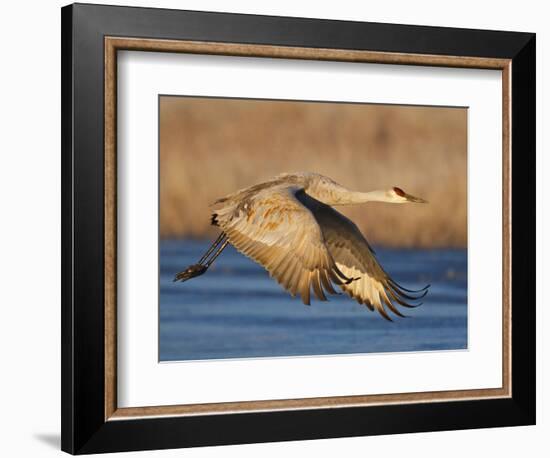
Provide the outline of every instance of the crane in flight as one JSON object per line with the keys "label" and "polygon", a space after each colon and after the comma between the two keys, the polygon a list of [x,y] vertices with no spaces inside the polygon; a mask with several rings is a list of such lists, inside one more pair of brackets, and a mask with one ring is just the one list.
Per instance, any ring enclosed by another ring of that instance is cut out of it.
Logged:
{"label": "crane in flight", "polygon": [[352,221],[335,210],[332,206],[359,204],[370,202],[405,203],[427,203],[425,200],[408,194],[398,187],[368,192],[351,191],[325,176],[308,172],[280,174],[271,180],[243,189],[215,201],[211,223],[221,229],[221,234],[197,263],[180,272],[175,276],[174,281],[183,281],[204,274],[229,243],[239,251],[264,267],[274,279],[293,296],[299,294],[304,304],[309,305],[312,291],[319,300],[327,301],[326,293],[337,294],[334,288],[335,284],[352,298],[391,321],[387,309],[399,316],[404,316],[396,306],[415,307],[419,305],[418,301],[427,294],[429,285],[419,290],[406,289],[394,281],[381,266],[367,240]]}

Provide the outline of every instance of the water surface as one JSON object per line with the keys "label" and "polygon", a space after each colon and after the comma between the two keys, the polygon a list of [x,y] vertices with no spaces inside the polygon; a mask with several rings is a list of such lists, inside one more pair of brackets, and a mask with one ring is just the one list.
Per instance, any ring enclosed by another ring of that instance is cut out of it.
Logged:
{"label": "water surface", "polygon": [[264,269],[229,246],[204,275],[183,283],[172,282],[175,273],[197,261],[208,247],[210,242],[183,240],[165,240],[160,243],[160,361],[340,354],[467,349],[467,250],[441,250],[377,249],[377,256],[387,272],[399,283],[408,288],[415,289],[431,284],[430,292],[423,300],[423,305],[415,309],[399,308],[408,318],[395,317],[394,322],[388,322],[378,314],[357,303],[346,295],[330,296],[327,303],[312,298],[312,306],[306,306],[283,290]]}

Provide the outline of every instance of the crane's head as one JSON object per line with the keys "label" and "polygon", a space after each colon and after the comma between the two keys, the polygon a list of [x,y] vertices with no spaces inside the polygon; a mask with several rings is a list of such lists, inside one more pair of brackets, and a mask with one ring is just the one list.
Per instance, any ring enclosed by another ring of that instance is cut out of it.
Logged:
{"label": "crane's head", "polygon": [[387,194],[389,199],[388,201],[392,203],[429,203],[424,199],[407,194],[407,193],[398,187],[394,187],[387,191]]}

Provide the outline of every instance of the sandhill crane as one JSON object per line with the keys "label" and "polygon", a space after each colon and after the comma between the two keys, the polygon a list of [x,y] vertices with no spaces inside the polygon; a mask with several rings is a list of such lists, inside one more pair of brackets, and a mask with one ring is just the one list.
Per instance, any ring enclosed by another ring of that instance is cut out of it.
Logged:
{"label": "sandhill crane", "polygon": [[273,179],[238,191],[215,201],[211,224],[221,227],[222,233],[198,262],[176,275],[174,281],[183,281],[204,274],[214,261],[229,243],[242,253],[261,265],[293,296],[299,294],[304,304],[310,305],[310,294],[312,290],[317,298],[323,301],[327,300],[325,292],[336,295],[332,282],[358,302],[367,306],[371,311],[376,310],[385,318],[391,321],[386,307],[398,316],[403,316],[396,306],[414,307],[421,304],[409,302],[419,300],[427,294],[429,285],[419,290],[406,289],[395,282],[384,270],[376,259],[374,250],[353,222],[331,207],[372,202],[403,203],[427,203],[423,199],[409,195],[398,187],[368,192],[357,192],[347,189],[327,177],[316,173],[302,172],[279,175]]}

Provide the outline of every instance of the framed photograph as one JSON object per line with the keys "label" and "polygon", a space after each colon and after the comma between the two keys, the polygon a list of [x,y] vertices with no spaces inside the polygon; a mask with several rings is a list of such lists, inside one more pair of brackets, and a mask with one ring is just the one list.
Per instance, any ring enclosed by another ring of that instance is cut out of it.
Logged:
{"label": "framed photograph", "polygon": [[535,424],[535,34],[525,33],[77,4],[62,8],[62,450],[76,454]]}

